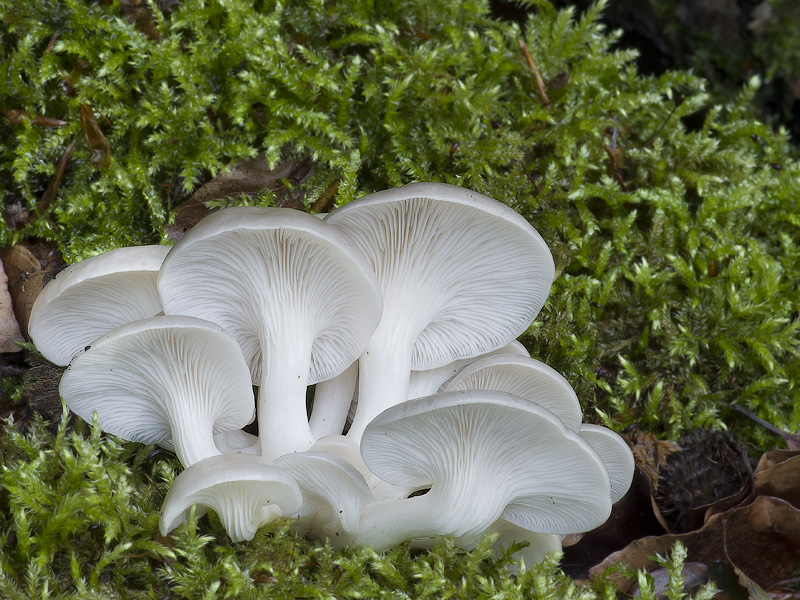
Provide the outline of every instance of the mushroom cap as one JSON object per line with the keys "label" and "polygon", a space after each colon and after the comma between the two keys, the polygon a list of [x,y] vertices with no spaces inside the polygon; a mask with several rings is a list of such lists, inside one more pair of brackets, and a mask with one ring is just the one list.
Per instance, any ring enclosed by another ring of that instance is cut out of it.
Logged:
{"label": "mushroom cap", "polygon": [[343,458],[328,452],[308,451],[287,454],[277,458],[275,462],[293,476],[300,488],[303,495],[303,505],[295,515],[299,517],[305,517],[326,509],[330,509],[344,532],[353,532],[357,529],[361,508],[366,503],[372,500],[372,495],[366,481],[360,472]]}
{"label": "mushroom cap", "polygon": [[162,245],[118,248],[89,258],[68,267],[47,284],[34,302],[29,323],[29,335],[41,354],[56,365],[65,366],[82,349],[100,336],[125,323],[153,316],[161,312],[162,308],[156,285],[158,271],[170,247]]}
{"label": "mushroom cap", "polygon": [[407,331],[411,339],[411,369],[420,370],[437,368],[459,359],[477,356],[505,345],[523,333],[543,306],[554,277],[554,263],[547,245],[538,233],[524,218],[502,203],[467,189],[440,183],[417,183],[371,194],[351,202],[328,214],[325,220],[350,236],[377,276],[384,298],[384,320],[393,319],[399,331]]}
{"label": "mushroom cap", "polygon": [[465,367],[443,387],[445,391],[452,391],[473,389],[502,391],[521,397],[538,404],[549,410],[561,419],[565,426],[573,431],[578,431],[581,424],[582,413],[579,401],[573,389],[563,376],[544,363],[528,356],[505,354],[495,354],[478,359]]}
{"label": "mushroom cap", "polygon": [[157,281],[166,314],[186,314],[218,323],[240,343],[255,383],[262,380],[262,366],[271,348],[262,346],[262,332],[274,333],[294,324],[306,330],[287,332],[289,337],[313,336],[309,383],[331,378],[340,373],[356,360],[379,321],[381,312],[381,296],[374,277],[360,260],[348,239],[317,217],[288,208],[234,207],[219,211],[205,218],[180,239],[164,261]]}
{"label": "mushroom cap", "polygon": [[302,494],[296,482],[284,469],[261,457],[244,454],[224,454],[207,458],[190,466],[175,479],[166,496],[161,510],[159,528],[162,535],[166,535],[180,524],[188,519],[190,508],[195,504],[215,511],[233,541],[251,540],[259,527],[280,516],[295,513],[302,505]]}
{"label": "mushroom cap", "polygon": [[228,454],[239,453],[259,455],[261,448],[258,437],[241,430],[225,430],[214,435],[214,441],[217,448],[222,454]]}
{"label": "mushroom cap", "polygon": [[391,499],[406,498],[409,493],[413,492],[415,488],[407,488],[393,485],[381,479],[371,472],[364,462],[357,444],[350,438],[344,435],[327,435],[317,439],[312,447],[312,451],[328,453],[335,455],[345,461],[356,469],[366,481],[372,496],[377,501]]}
{"label": "mushroom cap", "polygon": [[611,486],[611,495],[612,503],[616,503],[626,494],[632,482],[635,468],[635,464],[632,452],[627,444],[621,437],[611,430],[602,426],[582,423],[578,431],[579,435],[593,447],[605,465],[608,472]]}
{"label": "mushroom cap", "polygon": [[180,458],[181,441],[194,434],[194,429],[209,428],[209,434],[242,427],[252,420],[255,406],[248,370],[236,341],[215,324],[191,317],[179,316],[158,316],[126,324],[101,337],[74,358],[62,377],[59,390],[69,408],[85,420],[90,420],[96,411],[103,430],[128,440],[147,444],[170,440],[174,442]]}
{"label": "mushroom cap", "polygon": [[566,428],[561,420],[545,408],[508,393],[482,390],[441,393],[394,406],[377,416],[366,428],[361,441],[362,458],[373,473],[390,483],[412,487],[432,482],[430,494],[445,496],[450,504],[440,510],[462,513],[475,520],[454,535],[476,534],[500,517],[531,531],[558,534],[589,531],[606,520],[611,510],[610,494],[601,492],[609,489],[608,473],[596,452],[576,433]]}
{"label": "mushroom cap", "polygon": [[495,354],[512,354],[529,357],[527,349],[519,341],[515,340],[510,343],[498,349],[477,357],[461,359],[439,368],[411,372],[409,386],[408,399],[425,396],[436,393],[451,380],[465,367],[484,356]]}

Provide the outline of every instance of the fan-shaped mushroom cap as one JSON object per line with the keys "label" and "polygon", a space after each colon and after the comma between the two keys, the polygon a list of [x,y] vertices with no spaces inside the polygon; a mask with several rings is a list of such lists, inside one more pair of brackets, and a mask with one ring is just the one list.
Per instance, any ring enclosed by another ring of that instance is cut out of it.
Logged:
{"label": "fan-shaped mushroom cap", "polygon": [[257,436],[248,433],[242,430],[225,430],[214,435],[214,442],[219,451],[223,454],[243,453],[246,454],[260,455],[261,447]]}
{"label": "fan-shaped mushroom cap", "polygon": [[375,503],[364,507],[357,542],[385,546],[402,540],[427,535],[470,536],[483,531],[500,517],[531,531],[558,534],[588,531],[605,521],[611,510],[608,475],[602,461],[588,444],[547,409],[511,394],[495,391],[471,390],[442,393],[404,403],[384,411],[368,425],[361,440],[361,454],[371,471],[390,483],[412,487],[432,482],[431,489],[424,495],[390,503]]}
{"label": "fan-shaped mushroom cap", "polygon": [[324,220],[348,234],[376,274],[384,297],[383,317],[360,359],[359,406],[349,434],[357,439],[370,419],[386,408],[406,400],[410,371],[437,368],[462,358],[473,357],[500,347],[517,338],[529,325],[544,304],[554,277],[554,261],[543,239],[525,219],[504,204],[470,190],[444,184],[418,183],[372,194],[345,205],[328,214]]}
{"label": "fan-shaped mushroom cap", "polygon": [[181,238],[166,258],[157,281],[166,314],[188,314],[218,323],[238,340],[248,362],[254,382],[259,385],[259,427],[263,456],[273,458],[288,452],[308,449],[313,442],[305,410],[306,385],[336,376],[356,360],[381,317],[381,297],[374,276],[359,258],[347,237],[316,217],[291,209],[244,207],[233,207],[208,216]]}
{"label": "fan-shaped mushroom cap", "polygon": [[340,434],[324,436],[316,440],[311,450],[315,451],[333,454],[346,461],[358,471],[366,481],[373,497],[376,501],[404,498],[421,486],[409,488],[393,485],[381,479],[371,472],[363,460],[358,446],[352,439]]}
{"label": "fan-shaped mushroom cap", "polygon": [[590,424],[581,424],[578,434],[593,447],[605,465],[608,472],[611,486],[611,495],[612,503],[616,503],[626,494],[632,482],[635,466],[633,455],[626,442],[618,435],[606,427]]}
{"label": "fan-shaped mushroom cap", "polygon": [[217,453],[213,438],[215,432],[241,428],[253,419],[254,401],[247,367],[236,342],[217,325],[193,317],[175,316],[159,316],[126,324],[101,337],[75,357],[62,377],[59,390],[69,408],[88,421],[96,411],[103,430],[129,440],[149,444],[171,439],[179,459],[186,466]]}
{"label": "fan-shaped mushroom cap", "polygon": [[494,351],[475,357],[458,360],[439,368],[419,371],[415,370],[411,372],[408,395],[409,399],[426,396],[438,392],[440,388],[444,386],[464,368],[474,362],[486,356],[497,354],[512,354],[525,357],[530,357],[527,350],[519,341],[515,340],[510,343]]}
{"label": "fan-shaped mushroom cap", "polygon": [[321,511],[330,511],[330,518],[338,523],[340,529],[345,533],[354,532],[357,528],[362,506],[373,499],[366,481],[360,472],[346,460],[327,452],[308,451],[288,454],[277,458],[275,462],[293,476],[300,488],[303,495],[303,505],[295,515],[300,518],[313,516]]}
{"label": "fan-shaped mushroom cap", "polygon": [[475,389],[482,390],[495,390],[510,393],[536,403],[549,410],[561,419],[565,426],[573,431],[578,431],[581,424],[582,414],[579,401],[573,389],[563,376],[547,365],[528,356],[504,354],[494,354],[474,361],[463,369],[450,381],[444,387],[445,391],[451,391]]}
{"label": "fan-shaped mushroom cap", "polygon": [[120,248],[84,260],[68,267],[47,284],[37,298],[32,309],[28,328],[31,339],[43,356],[56,365],[65,366],[83,348],[102,335],[123,324],[153,316],[161,312],[162,308],[156,285],[158,271],[170,247],[159,245]]}
{"label": "fan-shaped mushroom cap", "polygon": [[226,531],[234,542],[252,539],[257,529],[280,516],[296,513],[302,503],[302,494],[296,482],[285,470],[261,457],[243,454],[226,454],[213,456],[194,464],[185,470],[175,479],[166,496],[162,506],[159,527],[161,534],[166,535],[187,519],[192,505],[196,504],[203,509],[210,508],[216,512]]}

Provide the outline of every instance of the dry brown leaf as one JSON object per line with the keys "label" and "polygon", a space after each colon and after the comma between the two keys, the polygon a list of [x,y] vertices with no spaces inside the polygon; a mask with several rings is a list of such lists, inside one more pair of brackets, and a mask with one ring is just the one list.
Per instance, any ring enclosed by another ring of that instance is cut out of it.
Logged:
{"label": "dry brown leaf", "polygon": [[775,449],[762,454],[753,474],[757,474],[789,459],[796,456],[800,456],[800,450],[794,450]]}
{"label": "dry brown leaf", "polygon": [[8,279],[4,269],[2,261],[0,261],[0,353],[11,353],[21,351],[17,343],[23,341],[22,335],[14,313],[12,304],[11,297],[8,291]]}
{"label": "dry brown leaf", "polygon": [[[760,496],[749,505],[735,508],[711,517],[701,530],[684,534],[673,534],[643,538],[635,541],[623,549],[610,555],[602,562],[590,569],[590,577],[596,577],[605,569],[616,563],[625,564],[634,569],[651,570],[658,567],[650,557],[658,554],[664,556],[668,554],[676,541],[681,541],[687,548],[689,560],[710,565],[719,562],[732,564],[743,574],[765,590],[793,576],[800,562],[800,510],[783,500],[767,496]],[[633,581],[618,575],[613,575],[624,593],[632,589]]]}
{"label": "dry brown leaf", "polygon": [[291,194],[286,186],[281,185],[281,180],[286,180],[298,185],[306,180],[314,167],[310,160],[304,159],[283,163],[271,170],[263,155],[252,159],[240,159],[227,171],[220,172],[214,179],[202,186],[187,200],[175,207],[175,217],[171,224],[167,226],[166,231],[169,238],[175,242],[188,230],[213,211],[206,204],[212,201],[239,194],[256,194],[265,189],[270,189],[280,196],[282,192],[280,205],[303,209],[302,199],[299,194]]}
{"label": "dry brown leaf", "polygon": [[54,245],[44,243],[28,245],[21,243],[9,248],[0,249],[0,258],[3,262],[8,280],[8,288],[15,316],[24,337],[28,338],[27,326],[33,304],[45,284],[59,271],[66,265],[60,253]]}
{"label": "dry brown leaf", "polygon": [[[778,451],[766,454],[772,454],[772,458],[762,459],[756,469],[754,495],[772,496],[785,500],[800,509],[800,452],[794,451]],[[776,461],[777,457],[776,453],[782,453],[782,459]]]}

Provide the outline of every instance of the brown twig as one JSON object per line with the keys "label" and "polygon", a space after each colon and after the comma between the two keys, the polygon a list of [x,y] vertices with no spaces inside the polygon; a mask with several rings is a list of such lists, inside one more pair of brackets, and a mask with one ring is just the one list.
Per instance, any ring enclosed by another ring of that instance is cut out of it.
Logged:
{"label": "brown twig", "polygon": [[549,110],[551,106],[551,102],[546,92],[543,80],[537,67],[523,39],[520,38],[518,41],[521,49],[527,61],[528,65],[535,75],[537,91],[540,97]]}
{"label": "brown twig", "polygon": [[333,207],[340,180],[338,178],[330,184],[313,204],[311,208],[311,213],[320,213],[329,211]]}

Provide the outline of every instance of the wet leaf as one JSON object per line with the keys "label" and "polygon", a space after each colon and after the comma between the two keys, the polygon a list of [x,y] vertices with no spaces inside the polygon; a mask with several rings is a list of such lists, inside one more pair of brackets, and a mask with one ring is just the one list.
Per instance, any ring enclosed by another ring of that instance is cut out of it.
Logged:
{"label": "wet leaf", "polygon": [[104,135],[96,119],[92,110],[88,105],[82,104],[80,107],[80,117],[81,125],[86,143],[90,153],[90,159],[94,169],[107,168],[111,163],[110,144]]}
{"label": "wet leaf", "polygon": [[[683,592],[689,594],[693,594],[709,581],[707,566],[701,563],[693,562],[689,562],[684,565],[682,572],[684,579]],[[669,585],[670,579],[668,570],[662,567],[652,571],[649,573],[653,580],[653,585],[656,596],[659,600],[667,598],[666,592],[669,590]],[[641,596],[638,583],[633,586],[629,592],[634,597]]]}

